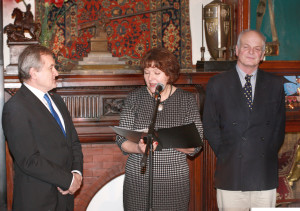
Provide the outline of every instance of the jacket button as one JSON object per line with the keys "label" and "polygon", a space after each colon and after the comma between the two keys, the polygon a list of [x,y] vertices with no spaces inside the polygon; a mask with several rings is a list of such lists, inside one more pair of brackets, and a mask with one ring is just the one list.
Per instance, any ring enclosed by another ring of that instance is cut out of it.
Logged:
{"label": "jacket button", "polygon": [[233,122],[232,125],[235,126],[238,124],[235,122]]}
{"label": "jacket button", "polygon": [[241,153],[237,156],[240,158],[244,157],[243,156]]}
{"label": "jacket button", "polygon": [[262,152],[261,157],[264,157],[266,155],[263,153]]}
{"label": "jacket button", "polygon": [[266,139],[263,137],[261,137],[261,141],[264,141]]}

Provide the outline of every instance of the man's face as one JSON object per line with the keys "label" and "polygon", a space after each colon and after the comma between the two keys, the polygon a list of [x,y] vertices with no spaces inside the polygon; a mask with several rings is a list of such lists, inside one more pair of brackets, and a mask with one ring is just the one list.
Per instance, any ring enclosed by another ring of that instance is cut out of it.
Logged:
{"label": "man's face", "polygon": [[264,56],[263,45],[264,43],[262,37],[256,32],[251,31],[249,32],[245,32],[242,36],[240,42],[240,47],[236,46],[236,54],[238,57],[238,64],[241,69],[253,70],[253,71],[257,69],[260,62],[263,58]]}
{"label": "man's face", "polygon": [[56,78],[58,75],[58,73],[56,69],[55,68],[55,62],[52,56],[50,55],[42,55],[41,57],[42,63],[42,67],[39,71],[35,71],[36,88],[37,88],[46,93],[47,92],[55,88],[56,88]]}

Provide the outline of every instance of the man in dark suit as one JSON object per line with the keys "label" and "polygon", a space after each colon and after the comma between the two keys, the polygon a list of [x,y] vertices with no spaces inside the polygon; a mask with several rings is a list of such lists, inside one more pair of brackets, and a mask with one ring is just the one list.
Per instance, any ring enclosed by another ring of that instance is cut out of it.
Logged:
{"label": "man in dark suit", "polygon": [[58,74],[51,51],[43,46],[34,45],[26,48],[20,55],[18,64],[19,78],[22,83],[21,87],[14,96],[5,103],[3,111],[3,127],[10,151],[14,160],[14,179],[13,202],[13,210],[20,211],[62,211],[74,209],[74,198],[73,194],[80,188],[82,182],[83,156],[80,142],[76,131],[69,113],[65,104],[61,97],[54,93],[49,93],[49,91],[56,87],[56,78]]}
{"label": "man in dark suit", "polygon": [[217,199],[219,210],[248,210],[252,207],[274,207],[276,202],[276,188],[278,185],[278,177],[277,156],[284,139],[285,129],[285,103],[283,86],[281,77],[276,76],[258,69],[259,63],[263,59],[265,51],[265,37],[259,32],[252,30],[246,30],[240,34],[238,40],[236,48],[236,54],[238,57],[236,68],[217,75],[211,78],[207,85],[203,119],[204,133],[217,158],[215,177],[215,186],[217,189]]}

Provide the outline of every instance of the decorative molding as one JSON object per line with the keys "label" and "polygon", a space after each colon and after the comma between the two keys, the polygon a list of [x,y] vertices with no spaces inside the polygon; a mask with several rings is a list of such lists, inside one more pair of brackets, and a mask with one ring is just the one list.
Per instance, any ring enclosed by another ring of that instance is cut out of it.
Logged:
{"label": "decorative molding", "polygon": [[68,96],[62,96],[62,97],[66,104],[72,118],[74,119],[78,118],[82,118],[90,120],[100,120],[100,110],[101,108],[100,95],[70,95]]}
{"label": "decorative molding", "polygon": [[125,100],[126,96],[124,94],[123,96],[111,94],[111,95],[92,94],[78,95],[68,95],[61,96],[65,102],[70,113],[73,119],[78,119],[78,118],[87,120],[100,121],[102,116],[119,116]]}
{"label": "decorative molding", "polygon": [[109,98],[103,97],[103,116],[119,116],[124,105],[125,97],[124,95],[124,98],[117,98],[111,97]]}

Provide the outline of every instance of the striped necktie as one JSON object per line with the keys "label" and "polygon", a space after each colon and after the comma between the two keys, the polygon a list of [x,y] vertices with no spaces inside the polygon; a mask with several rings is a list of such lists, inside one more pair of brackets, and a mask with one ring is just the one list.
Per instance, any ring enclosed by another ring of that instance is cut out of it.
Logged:
{"label": "striped necktie", "polygon": [[244,91],[244,95],[246,96],[247,103],[251,111],[253,106],[252,97],[252,86],[250,81],[252,76],[253,75],[249,75],[247,74],[245,78],[246,82],[244,88],[243,87]]}
{"label": "striped necktie", "polygon": [[49,108],[52,115],[55,119],[59,125],[61,129],[65,136],[66,136],[66,134],[62,124],[58,115],[54,109],[52,105],[51,101],[47,94],[45,94],[44,97],[47,102]]}

